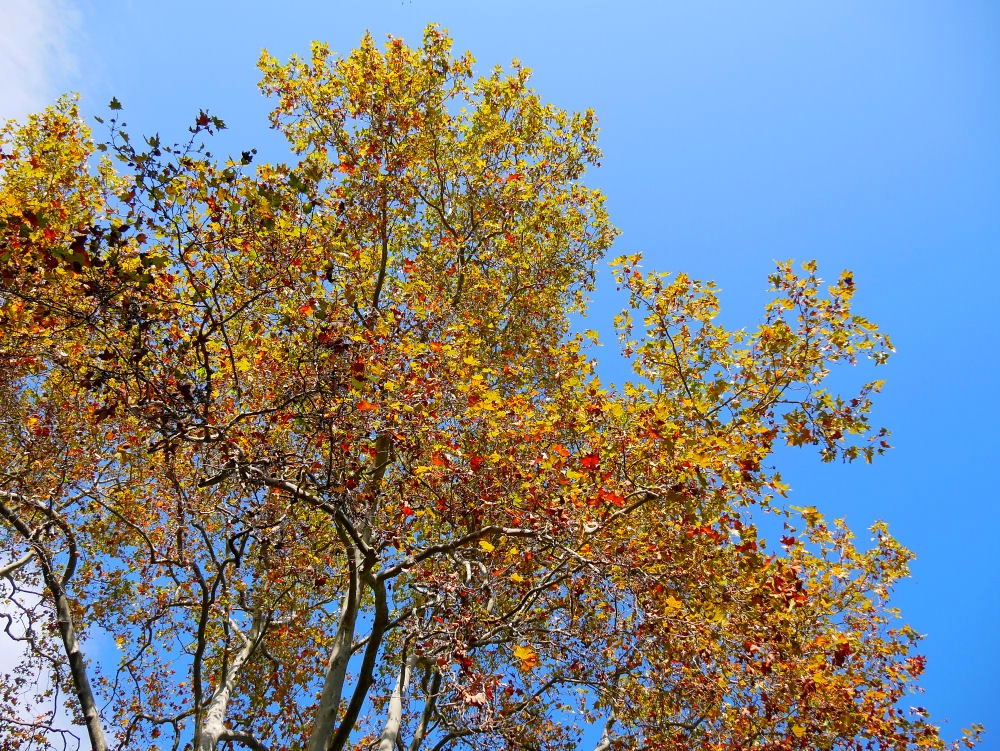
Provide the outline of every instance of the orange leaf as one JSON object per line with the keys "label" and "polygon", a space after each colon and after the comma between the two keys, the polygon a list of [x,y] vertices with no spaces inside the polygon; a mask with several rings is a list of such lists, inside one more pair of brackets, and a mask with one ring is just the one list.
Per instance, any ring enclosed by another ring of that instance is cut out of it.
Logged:
{"label": "orange leaf", "polygon": [[538,656],[530,646],[519,646],[514,647],[514,654],[521,662],[520,668],[526,671],[538,666],[540,663]]}

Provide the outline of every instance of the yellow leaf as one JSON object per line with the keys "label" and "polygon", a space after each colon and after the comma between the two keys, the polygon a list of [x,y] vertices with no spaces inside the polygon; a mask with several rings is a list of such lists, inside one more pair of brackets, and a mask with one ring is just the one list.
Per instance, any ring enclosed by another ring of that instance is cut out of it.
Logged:
{"label": "yellow leaf", "polygon": [[479,545],[482,550],[486,552],[491,552],[495,549],[494,545],[484,540],[480,540]]}
{"label": "yellow leaf", "polygon": [[793,507],[793,509],[799,511],[809,527],[815,527],[822,523],[823,517],[821,513],[813,506],[809,506],[805,507]]}
{"label": "yellow leaf", "polygon": [[682,602],[670,595],[665,601],[665,605],[672,611],[680,610],[683,606]]}
{"label": "yellow leaf", "polygon": [[516,646],[513,651],[515,656],[521,661],[521,668],[524,670],[529,670],[535,667],[539,664],[539,658],[530,646]]}
{"label": "yellow leaf", "polygon": [[806,733],[806,728],[800,725],[792,725],[791,730],[792,734],[797,738],[802,738]]}

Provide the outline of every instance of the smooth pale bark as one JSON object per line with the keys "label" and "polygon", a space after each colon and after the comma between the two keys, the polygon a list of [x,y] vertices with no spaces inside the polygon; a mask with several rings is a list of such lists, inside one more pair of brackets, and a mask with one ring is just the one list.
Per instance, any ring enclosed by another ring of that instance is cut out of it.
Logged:
{"label": "smooth pale bark", "polygon": [[408,688],[416,658],[415,654],[409,654],[404,661],[388,705],[387,717],[379,746],[377,751],[393,751],[396,744],[402,719],[403,698]]}
{"label": "smooth pale bark", "polygon": [[28,543],[36,556],[47,588],[54,601],[58,627],[69,665],[75,694],[78,700],[93,751],[107,751],[108,747],[96,702],[89,680],[86,664],[76,632],[72,615],[72,604],[66,592],[66,586],[76,566],[75,543],[64,523],[57,519],[52,511],[46,507],[33,503],[19,495],[8,492],[3,495],[14,501],[27,504],[46,514],[66,534],[70,549],[69,561],[62,577],[57,576],[49,552],[37,541],[37,536],[11,508],[0,500],[0,514]]}
{"label": "smooth pale bark", "polygon": [[0,568],[0,578],[5,578],[10,576],[18,570],[24,567],[34,559],[35,555],[34,551],[30,551],[20,559]]}
{"label": "smooth pale bark", "polygon": [[267,751],[267,747],[253,736],[249,734],[229,730],[220,735],[220,742],[231,741],[242,744],[255,751]]}
{"label": "smooth pale bark", "polygon": [[[104,734],[94,696],[89,681],[85,660],[78,641],[71,613],[71,604],[62,587],[58,587],[58,593],[54,592],[56,601],[58,625],[70,666],[75,691],[79,701],[93,751],[106,751],[108,747]],[[46,573],[46,581],[50,578]],[[43,569],[48,567],[43,564]]]}
{"label": "smooth pale bark", "polygon": [[349,739],[374,679],[373,675],[381,645],[389,624],[388,606],[385,583],[369,575],[367,571],[362,571],[362,578],[372,591],[375,602],[375,610],[372,627],[367,642],[361,666],[352,696],[337,730],[327,741],[324,751],[343,751]]}
{"label": "smooth pale bark", "polygon": [[223,737],[230,734],[225,725],[225,717],[231,697],[243,668],[259,646],[265,630],[265,619],[258,614],[254,616],[251,628],[242,648],[233,659],[224,674],[218,688],[210,697],[200,723],[200,728],[194,744],[197,751],[214,751]]}
{"label": "smooth pale bark", "polygon": [[348,557],[349,571],[349,590],[342,607],[341,617],[328,660],[327,670],[319,706],[316,713],[313,728],[308,747],[309,751],[324,751],[327,742],[333,733],[342,696],[348,666],[352,653],[352,647],[360,605],[361,591],[360,567],[363,563],[360,551],[354,548]]}
{"label": "smooth pale bark", "polygon": [[[373,672],[382,640],[389,623],[385,583],[370,574],[377,557],[371,547],[371,531],[365,524],[358,530],[339,508],[334,507],[334,516],[342,542],[347,546],[349,537],[354,543],[348,558],[350,575],[349,590],[329,660],[327,674],[307,751],[338,751],[344,748],[356,721],[373,680]],[[338,727],[336,722],[348,665],[352,654],[353,641],[363,588],[366,584],[372,592],[375,600],[375,614],[357,682],[350,700]],[[376,439],[376,462],[369,485],[377,492],[392,455],[391,438],[383,432]],[[295,485],[296,496],[326,511],[320,500]]]}

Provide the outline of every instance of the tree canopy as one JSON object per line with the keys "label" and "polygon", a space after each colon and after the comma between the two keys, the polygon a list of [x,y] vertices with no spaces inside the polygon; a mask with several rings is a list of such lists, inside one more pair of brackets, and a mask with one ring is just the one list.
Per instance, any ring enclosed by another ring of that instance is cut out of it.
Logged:
{"label": "tree canopy", "polygon": [[[106,141],[95,143],[70,97],[0,134],[0,542],[5,644],[19,643],[24,658],[1,688],[0,749],[60,747],[70,736],[53,724],[64,700],[95,749],[576,749],[589,727],[598,749],[910,749],[946,747],[924,709],[908,704],[924,665],[915,634],[887,601],[912,556],[879,522],[870,548],[856,546],[849,528],[812,507],[782,507],[785,489],[772,454],[779,444],[816,446],[824,461],[872,459],[889,446],[868,418],[878,380],[843,398],[823,388],[830,368],[866,357],[881,365],[892,350],[888,337],[850,307],[855,283],[848,271],[827,287],[812,264],[781,263],[770,278],[772,298],[754,329],[729,330],[718,323],[716,289],[682,274],[645,273],[638,255],[612,262],[625,307],[614,323],[635,379],[616,389],[597,375],[593,335],[574,332],[570,316],[583,311],[600,261],[616,237],[600,193],[582,180],[600,158],[594,113],[570,113],[541,101],[520,63],[476,77],[471,55],[453,56],[448,35],[431,26],[418,48],[392,38],[381,48],[369,37],[343,58],[317,42],[308,59],[261,57],[262,89],[275,102],[270,122],[290,140],[294,164],[254,164],[256,152],[219,160],[201,143],[226,124],[202,111],[182,143],[130,138],[114,99]],[[753,515],[784,523],[779,539],[766,544]],[[977,727],[956,744],[974,745]]]}

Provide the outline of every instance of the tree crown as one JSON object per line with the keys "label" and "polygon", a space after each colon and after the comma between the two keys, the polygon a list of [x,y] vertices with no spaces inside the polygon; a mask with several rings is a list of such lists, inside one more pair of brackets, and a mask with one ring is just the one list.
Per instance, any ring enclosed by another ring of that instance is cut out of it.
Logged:
{"label": "tree crown", "polygon": [[884,363],[890,339],[850,307],[855,284],[849,271],[825,287],[814,264],[781,263],[770,279],[773,297],[754,331],[718,325],[716,289],[686,276],[642,273],[639,256],[619,257],[613,268],[627,302],[615,325],[637,379],[616,390],[600,381],[587,337],[572,332],[569,315],[584,309],[598,263],[615,239],[600,193],[583,183],[585,169],[599,162],[596,119],[543,103],[520,64],[476,78],[471,55],[453,56],[448,35],[430,26],[418,48],[391,38],[381,50],[370,37],[344,58],[315,43],[309,59],[261,57],[262,89],[275,103],[270,122],[287,136],[297,163],[252,165],[256,152],[218,161],[199,142],[226,124],[202,111],[182,144],[131,139],[113,102],[108,141],[94,145],[70,98],[2,133],[0,171],[0,536],[11,636],[26,645],[23,664],[4,690],[13,714],[0,717],[0,748],[53,742],[49,720],[29,721],[15,707],[32,706],[30,674],[51,670],[96,748],[411,748],[570,748],[596,722],[605,728],[598,748],[943,748],[924,711],[900,708],[923,668],[915,634],[886,602],[912,555],[877,524],[873,548],[857,549],[846,526],[809,506],[786,512],[780,545],[767,546],[751,517],[787,490],[770,460],[775,444],[816,445],[825,461],[872,459],[887,448],[887,432],[868,423],[877,380],[845,399],[822,387],[830,368],[865,356]]}

